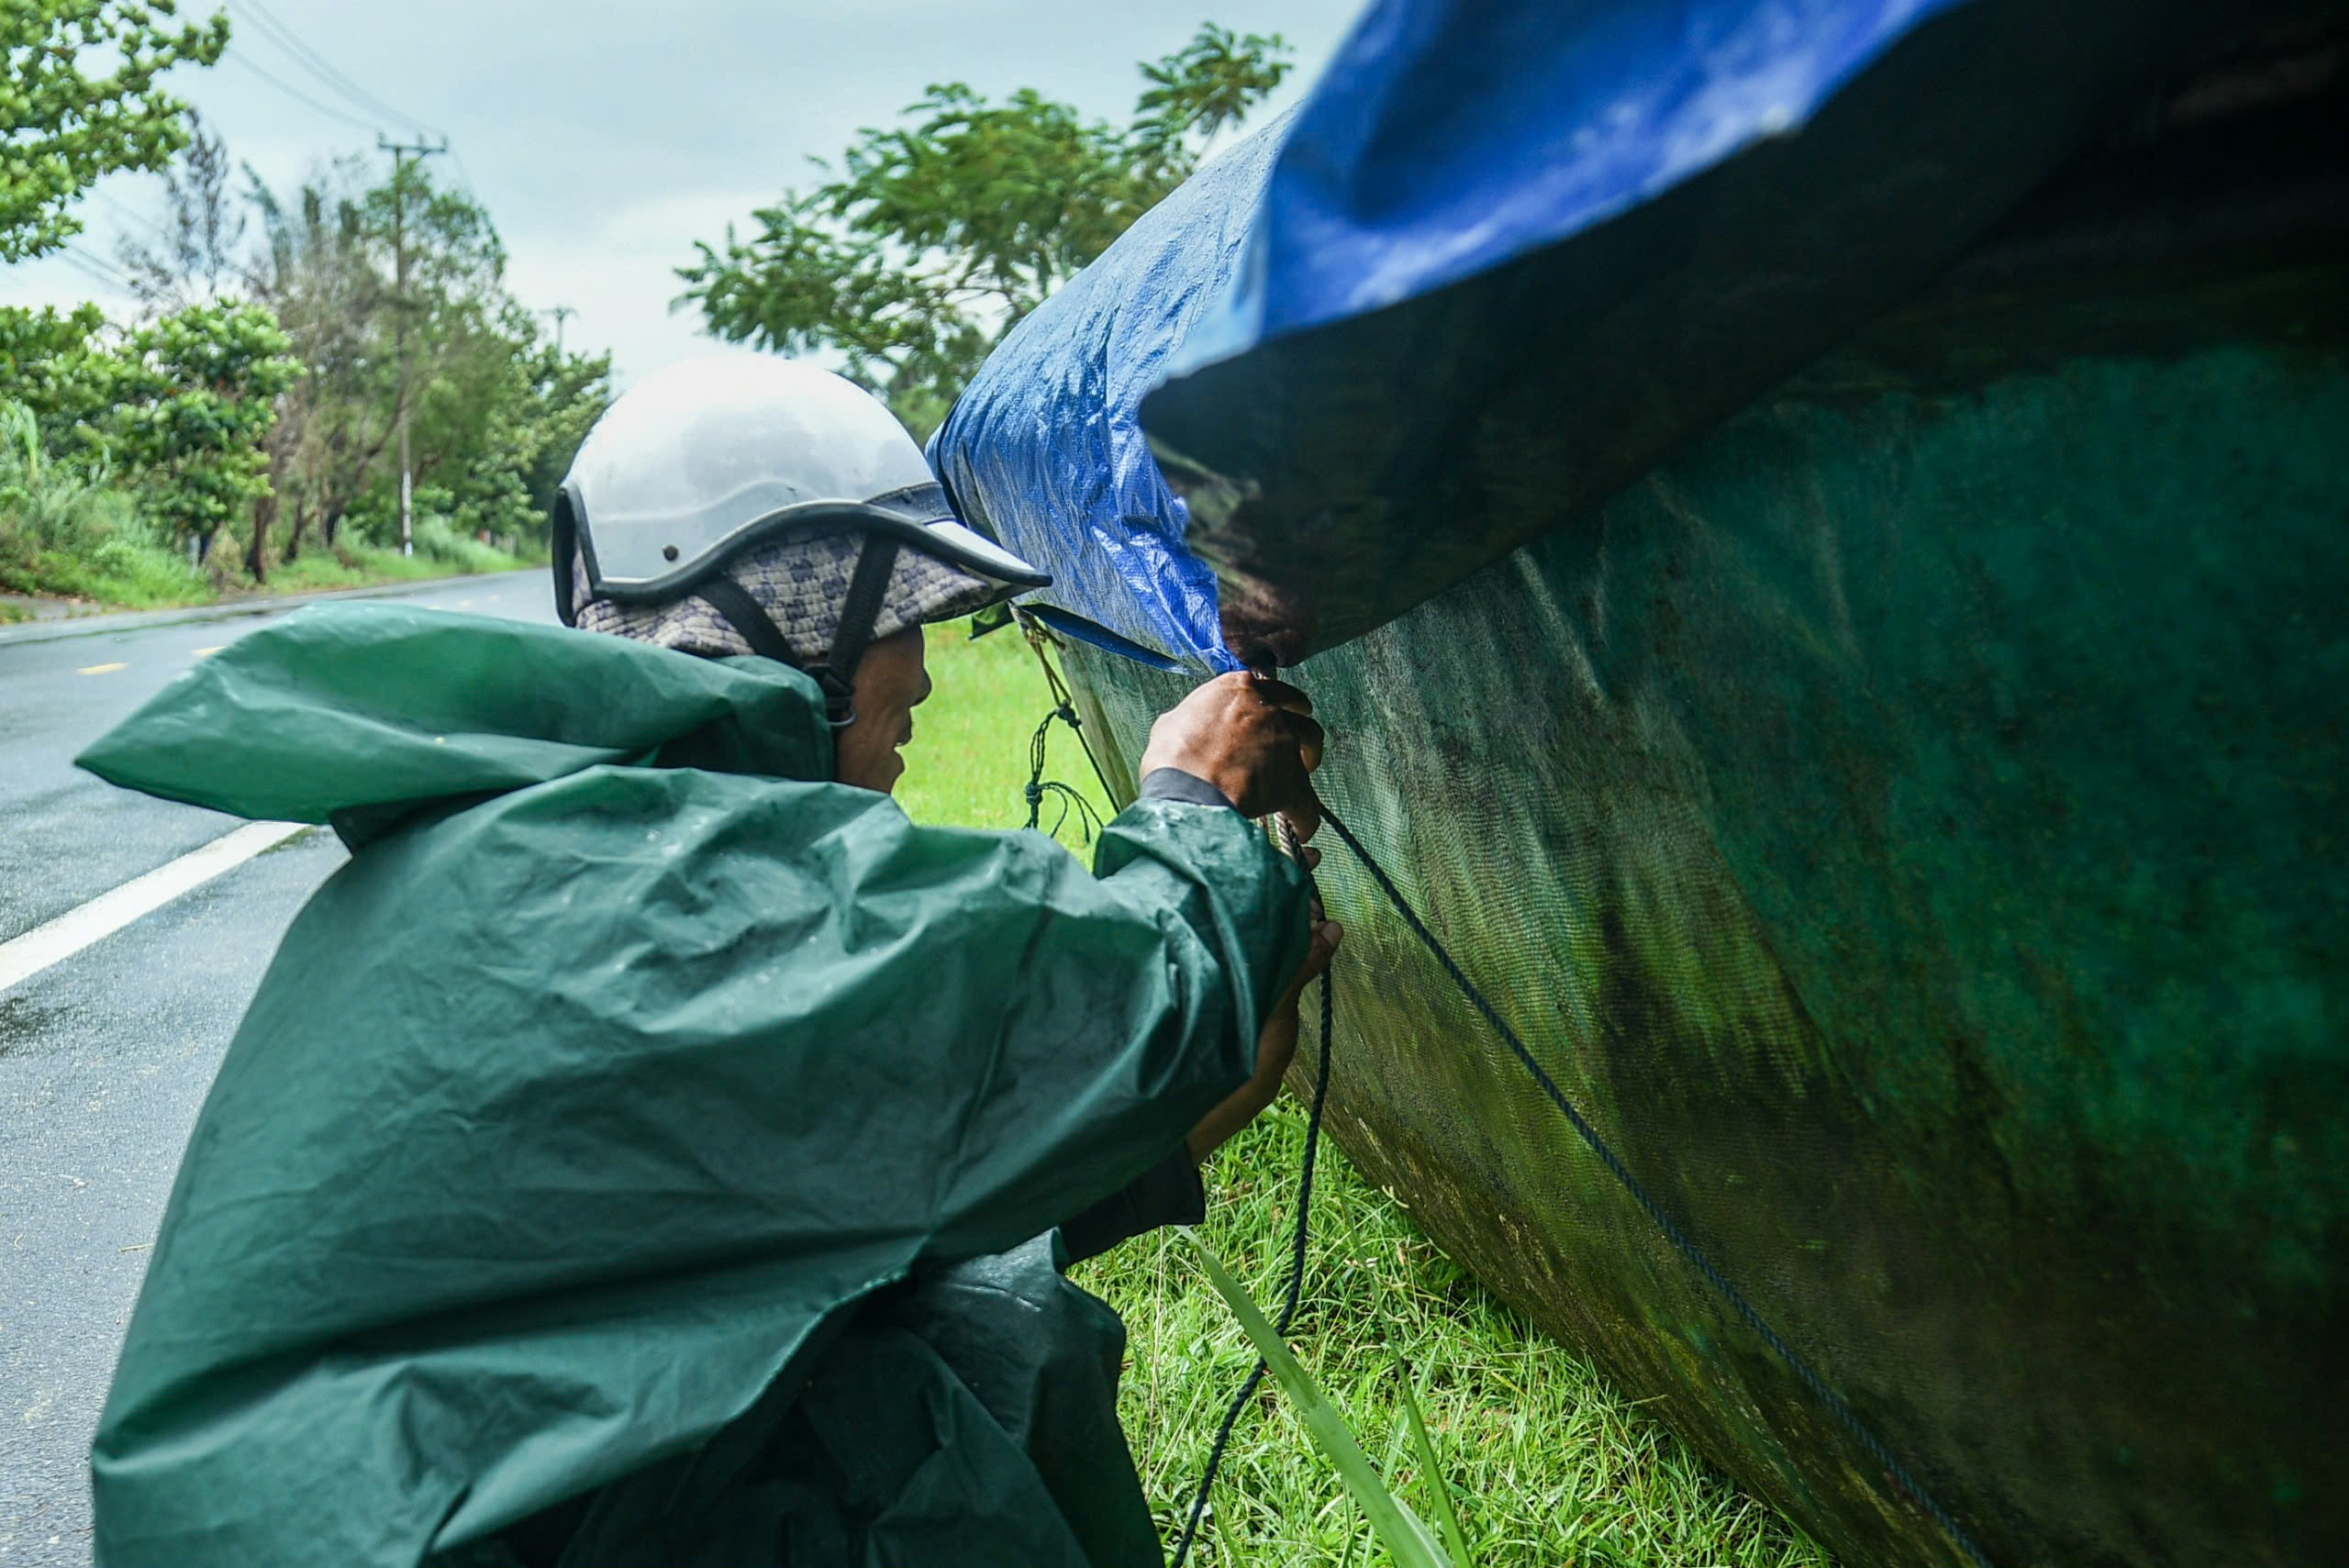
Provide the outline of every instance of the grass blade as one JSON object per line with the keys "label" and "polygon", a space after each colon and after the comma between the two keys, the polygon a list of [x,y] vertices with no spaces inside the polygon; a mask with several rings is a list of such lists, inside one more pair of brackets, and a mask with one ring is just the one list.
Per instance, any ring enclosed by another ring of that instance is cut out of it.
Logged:
{"label": "grass blade", "polygon": [[1186,1232],[1210,1281],[1228,1304],[1271,1373],[1295,1406],[1309,1437],[1330,1461],[1398,1568],[1454,1568],[1426,1526],[1379,1478],[1337,1409],[1282,1340],[1262,1310],[1195,1233]]}
{"label": "grass blade", "polygon": [[1448,1480],[1425,1426],[1408,1362],[1398,1360],[1397,1364],[1401,1385],[1408,1429],[1417,1452],[1418,1462],[1433,1495],[1435,1510],[1446,1550],[1458,1568],[1473,1568],[1470,1554],[1452,1497]]}

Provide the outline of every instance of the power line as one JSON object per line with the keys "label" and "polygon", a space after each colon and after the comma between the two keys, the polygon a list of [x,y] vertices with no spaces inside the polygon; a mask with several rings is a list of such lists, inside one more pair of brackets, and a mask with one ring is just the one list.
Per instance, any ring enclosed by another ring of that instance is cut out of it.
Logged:
{"label": "power line", "polygon": [[321,114],[363,130],[377,130],[375,126],[327,106],[288,83],[262,66],[241,50],[231,47],[226,57],[234,61],[294,99]]}
{"label": "power line", "polygon": [[79,257],[88,266],[108,274],[118,283],[126,284],[129,282],[128,275],[104,258],[76,243],[69,241],[62,247],[69,254]]}
{"label": "power line", "polygon": [[102,272],[88,265],[76,256],[67,254],[61,259],[89,279],[108,291],[125,292],[120,284]]}
{"label": "power line", "polygon": [[[452,145],[448,149],[458,174],[462,189],[478,204],[480,197],[476,183],[471,175],[461,150]],[[447,140],[446,134],[442,133],[443,141]]]}
{"label": "power line", "polygon": [[69,242],[59,252],[63,260],[91,279],[116,291],[131,294],[137,293],[128,278],[92,252]]}
{"label": "power line", "polygon": [[173,236],[154,221],[103,190],[94,190],[92,194],[103,204],[123,217],[143,228],[165,243],[174,245],[177,241]]}
{"label": "power line", "polygon": [[445,137],[446,132],[393,106],[339,69],[257,0],[224,0],[229,8],[252,21],[257,28],[325,86],[364,112]]}
{"label": "power line", "polygon": [[362,109],[445,137],[446,132],[395,107],[343,72],[258,0],[225,0],[232,8],[243,11],[263,28],[263,31],[325,83]]}
{"label": "power line", "polygon": [[[478,190],[461,152],[450,146],[446,130],[398,109],[340,70],[259,0],[222,0],[225,6],[252,23],[257,34],[274,44],[315,80],[349,105],[371,115],[436,135],[455,164],[462,190],[478,201]],[[240,55],[247,65],[310,106],[347,123],[378,130],[379,142],[383,139],[380,128],[309,96],[262,70],[249,55]]]}

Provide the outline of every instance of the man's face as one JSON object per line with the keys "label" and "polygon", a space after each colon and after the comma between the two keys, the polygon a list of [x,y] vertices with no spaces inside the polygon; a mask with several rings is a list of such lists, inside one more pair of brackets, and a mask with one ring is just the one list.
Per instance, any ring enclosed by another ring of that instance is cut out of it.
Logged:
{"label": "man's face", "polygon": [[913,737],[912,709],[929,698],[932,687],[925,668],[923,635],[918,627],[907,628],[872,644],[860,661],[852,684],[856,718],[852,724],[835,733],[837,781],[889,794],[905,770],[899,749]]}

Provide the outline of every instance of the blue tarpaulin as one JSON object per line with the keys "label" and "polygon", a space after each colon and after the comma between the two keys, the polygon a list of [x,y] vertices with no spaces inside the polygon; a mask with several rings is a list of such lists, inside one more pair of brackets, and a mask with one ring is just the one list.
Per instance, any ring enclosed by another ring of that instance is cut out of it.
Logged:
{"label": "blue tarpaulin", "polygon": [[1918,22],[1956,0],[1742,0],[1708,4],[1450,4],[1386,0],[1362,18],[1299,115],[1253,225],[1241,286],[1227,295],[1174,356],[1174,374],[1244,351],[1264,339],[1376,310],[1482,272],[1604,222],[1766,138],[1794,130],[1836,89]]}
{"label": "blue tarpaulin", "polygon": [[1360,635],[1598,501],[1947,265],[2174,53],[2185,24],[2213,8],[2179,0],[1621,0],[1591,6],[1386,0],[1365,14],[1301,109],[1209,164],[1012,333],[974,381],[932,443],[931,461],[965,512],[1056,575],[1037,604],[1098,642],[1204,671],[1297,658]]}
{"label": "blue tarpaulin", "polygon": [[1230,280],[1284,125],[1275,123],[1215,161],[1142,218],[1111,249],[1018,327],[993,355],[931,442],[930,458],[961,512],[1053,573],[1054,587],[1031,599],[1030,608],[1073,610],[1083,621],[1057,623],[1088,639],[1151,662],[1182,662],[1219,671],[1236,668],[1218,632],[1218,587],[1211,570],[1185,547],[1186,506],[1169,488],[1139,424],[1139,405]]}

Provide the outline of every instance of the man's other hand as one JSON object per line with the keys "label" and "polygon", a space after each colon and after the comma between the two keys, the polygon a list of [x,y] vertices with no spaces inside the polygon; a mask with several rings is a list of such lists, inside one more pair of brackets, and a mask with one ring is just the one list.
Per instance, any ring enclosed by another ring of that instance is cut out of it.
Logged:
{"label": "man's other hand", "polygon": [[1215,785],[1249,818],[1280,813],[1301,839],[1310,839],[1319,827],[1320,813],[1308,776],[1321,760],[1325,737],[1306,695],[1282,681],[1236,672],[1206,682],[1154,722],[1141,762],[1141,778],[1161,767],[1178,769]]}
{"label": "man's other hand", "polygon": [[[1186,1142],[1194,1162],[1201,1161],[1272,1104],[1295,1054],[1300,1032],[1300,1001],[1307,985],[1328,969],[1343,932],[1338,922],[1317,917],[1307,959],[1273,1010],[1260,1035],[1256,1068],[1249,1082],[1213,1108],[1190,1133]],[[1314,851],[1307,851],[1308,862],[1318,859]]]}

